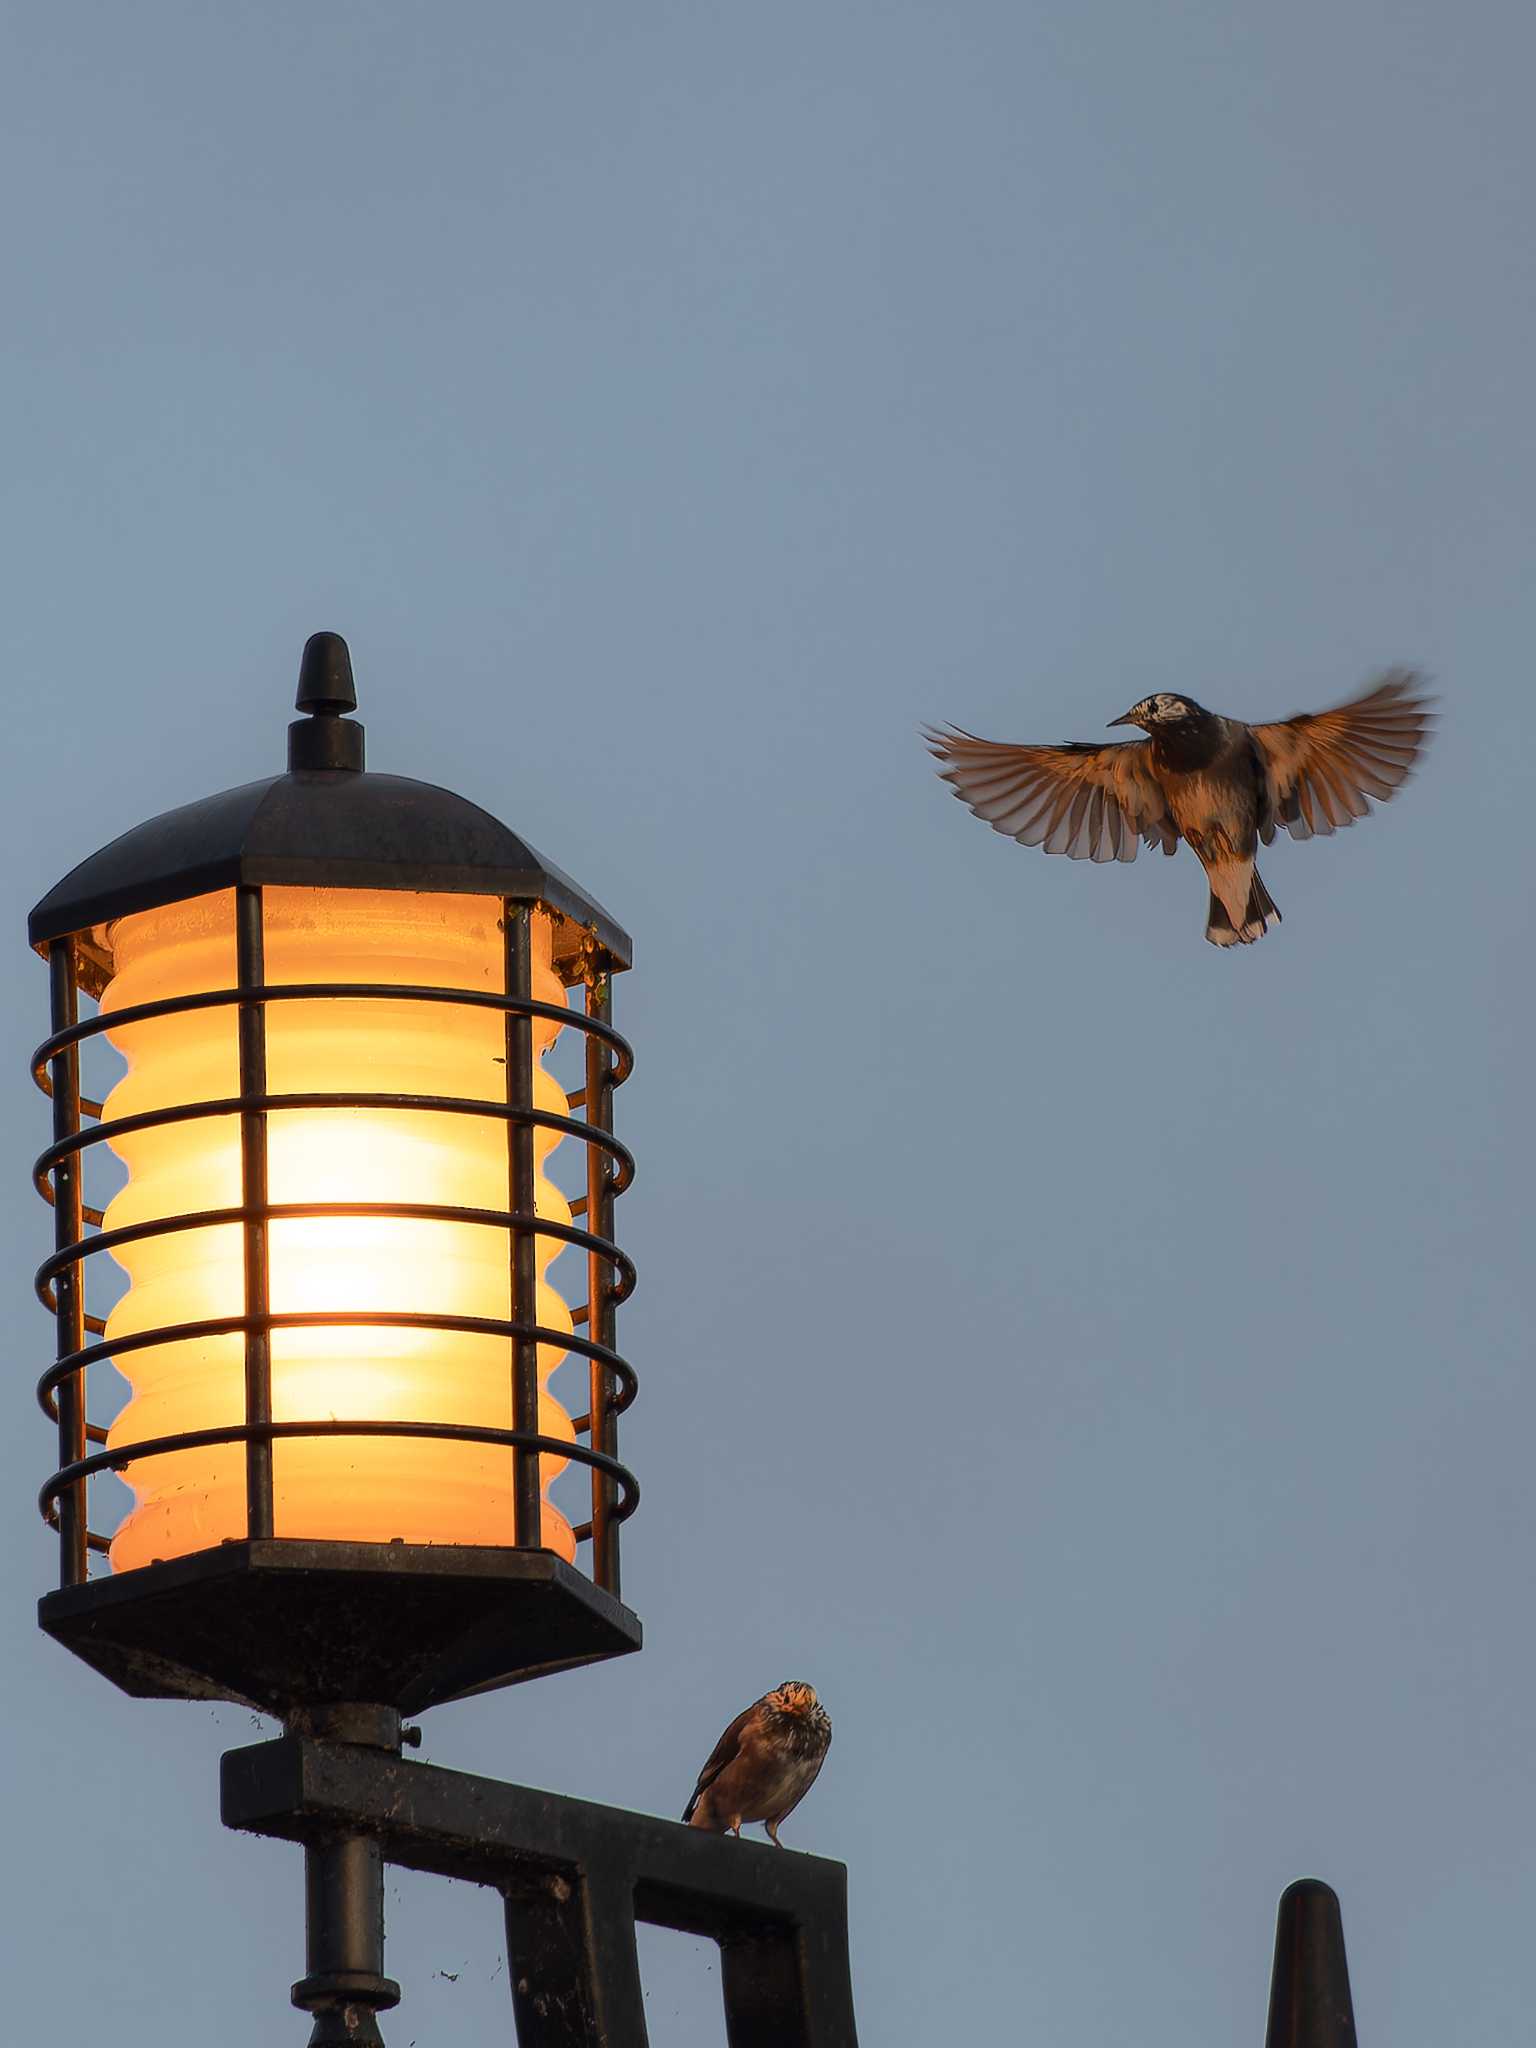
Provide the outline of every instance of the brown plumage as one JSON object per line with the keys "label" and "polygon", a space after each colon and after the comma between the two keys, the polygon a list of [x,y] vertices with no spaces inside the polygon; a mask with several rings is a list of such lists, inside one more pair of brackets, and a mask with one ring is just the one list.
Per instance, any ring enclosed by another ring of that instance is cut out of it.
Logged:
{"label": "brown plumage", "polygon": [[1431,718],[1415,672],[1399,669],[1384,674],[1366,694],[1332,710],[1254,726],[1210,712],[1189,698],[1165,692],[1144,699],[1111,725],[1140,724],[1150,736],[1142,742],[1035,746],[988,742],[956,728],[927,728],[925,738],[956,794],[996,830],[1047,851],[1097,861],[1134,861],[1141,840],[1172,855],[1183,838],[1207,870],[1211,895],[1206,937],[1216,945],[1250,944],[1281,918],[1254,864],[1258,843],[1270,844],[1279,826],[1298,839],[1329,833],[1370,812],[1369,796],[1385,802],[1406,780],[1426,739]]}
{"label": "brown plumage", "polygon": [[703,1768],[682,1819],[694,1827],[739,1835],[742,1824],[761,1820],[776,1846],[781,1846],[777,1830],[813,1784],[831,1743],[831,1720],[810,1685],[788,1680],[752,1704],[727,1727]]}

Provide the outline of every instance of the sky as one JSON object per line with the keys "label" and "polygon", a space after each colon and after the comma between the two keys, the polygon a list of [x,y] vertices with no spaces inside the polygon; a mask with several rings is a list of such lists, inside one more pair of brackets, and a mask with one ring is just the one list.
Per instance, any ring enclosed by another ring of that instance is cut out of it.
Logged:
{"label": "sky", "polygon": [[[35,1630],[55,1554],[32,1505],[55,1448],[31,1392],[53,1340],[30,1284],[51,1232],[27,1179],[48,1119],[25,1074],[48,1008],[24,913],[78,859],[143,817],[279,769],[300,646],[320,627],[349,636],[373,765],[453,786],[505,819],[606,904],[636,939],[616,1008],[638,1058],[618,1109],[641,1171],[618,1216],[641,1279],[620,1331],[643,1385],[622,1437],[645,1494],[626,1535],[625,1590],[648,1629],[643,1655],[433,1711],[421,1753],[450,1766],[673,1815],[725,1721],[786,1676],[818,1686],[837,1734],[786,1842],[848,1863],[855,1994],[866,2044],[1023,2039],[1065,2048],[1173,2048],[1261,2039],[1277,1894],[1304,1873],[1339,1889],[1364,2043],[1526,2039],[1534,1848],[1529,1180],[1529,659],[1536,640],[1532,12],[1507,0],[1167,0],[781,0],[778,6],[274,0],[255,8],[14,0],[0,15],[5,767],[4,1250],[12,1337],[4,1460],[4,1996],[15,2035],[131,2048],[304,2040],[300,1855],[219,1828],[217,1756],[273,1730],[239,1707],[127,1701]],[[1086,739],[1152,689],[1267,719],[1340,700],[1394,661],[1432,672],[1444,715],[1421,774],[1378,818],[1263,860],[1284,928],[1230,955],[1202,943],[1205,892],[1191,856],[1099,869],[1012,846],[950,800],[915,736],[923,718],[1020,741]],[[392,1873],[390,2048],[507,2038],[506,1966],[493,1896]],[[642,1944],[654,2048],[722,2040],[713,1953],[663,1933]]]}

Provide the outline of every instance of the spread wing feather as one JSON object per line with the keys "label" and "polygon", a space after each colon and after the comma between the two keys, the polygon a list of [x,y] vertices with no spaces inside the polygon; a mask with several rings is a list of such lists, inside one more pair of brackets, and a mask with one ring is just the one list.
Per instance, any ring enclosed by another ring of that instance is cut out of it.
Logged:
{"label": "spread wing feather", "polygon": [[1411,773],[1433,720],[1414,670],[1390,670],[1362,697],[1323,713],[1301,715],[1287,721],[1257,725],[1252,729],[1267,776],[1269,801],[1261,827],[1265,844],[1272,840],[1278,824],[1298,839],[1327,835],[1369,813],[1372,799],[1388,801]]}
{"label": "spread wing feather", "polygon": [[990,742],[957,728],[929,728],[923,732],[928,747],[942,764],[939,772],[978,817],[1021,843],[1078,859],[1134,861],[1141,840],[1172,855],[1179,837],[1152,766],[1150,742],[1037,746]]}

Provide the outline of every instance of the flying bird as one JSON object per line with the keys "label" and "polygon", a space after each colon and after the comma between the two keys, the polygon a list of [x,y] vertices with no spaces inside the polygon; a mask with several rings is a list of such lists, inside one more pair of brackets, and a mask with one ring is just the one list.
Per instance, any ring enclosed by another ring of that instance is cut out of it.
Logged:
{"label": "flying bird", "polygon": [[801,1801],[819,1773],[831,1742],[831,1720],[811,1685],[788,1680],[749,1706],[727,1727],[704,1766],[682,1819],[696,1828],[739,1835],[743,1823],[764,1821],[768,1836],[781,1848],[777,1829]]}
{"label": "flying bird", "polygon": [[1358,698],[1329,711],[1256,726],[1222,716],[1183,695],[1161,692],[1143,699],[1110,726],[1136,725],[1149,735],[1143,741],[1037,746],[989,742],[957,728],[924,728],[942,775],[977,816],[1021,843],[1098,862],[1135,860],[1141,840],[1171,856],[1182,838],[1192,847],[1211,883],[1206,939],[1219,946],[1252,943],[1282,918],[1255,866],[1258,843],[1270,844],[1280,826],[1298,840],[1331,833],[1370,812],[1369,797],[1387,801],[1407,778],[1426,739],[1432,718],[1416,672],[1394,668]]}

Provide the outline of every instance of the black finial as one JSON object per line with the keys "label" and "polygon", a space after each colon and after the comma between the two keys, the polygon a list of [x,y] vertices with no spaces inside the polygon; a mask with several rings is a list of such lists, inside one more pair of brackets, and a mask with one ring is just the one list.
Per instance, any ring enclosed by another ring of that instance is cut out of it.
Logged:
{"label": "black finial", "polygon": [[337,714],[356,710],[357,700],[349,651],[344,638],[332,632],[318,632],[307,639],[301,659],[296,704],[299,711]]}
{"label": "black finial", "polygon": [[364,763],[364,728],[342,716],[355,710],[357,701],[349,650],[343,637],[330,631],[312,634],[303,649],[296,700],[297,709],[310,715],[293,722],[289,728],[289,770],[362,770]]}
{"label": "black finial", "polygon": [[1318,1879],[1301,1879],[1289,1886],[1280,1899],[1266,2048],[1356,2048],[1357,2042],[1339,1900],[1331,1888]]}

